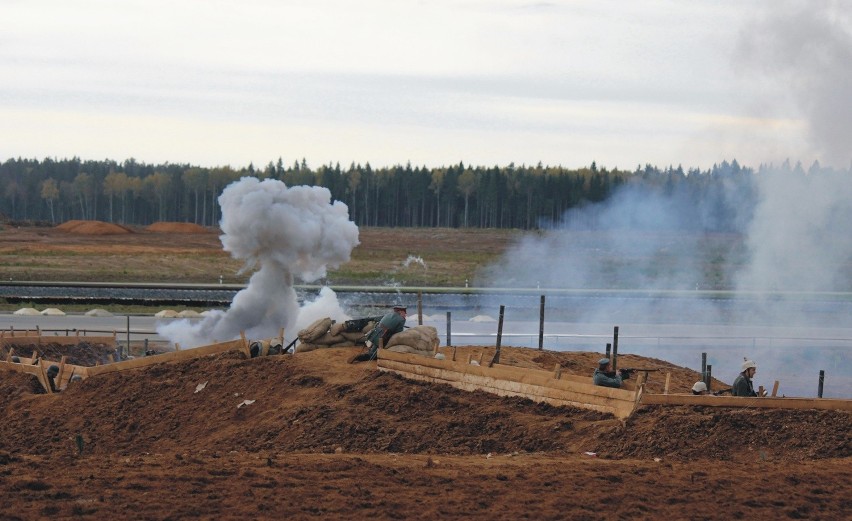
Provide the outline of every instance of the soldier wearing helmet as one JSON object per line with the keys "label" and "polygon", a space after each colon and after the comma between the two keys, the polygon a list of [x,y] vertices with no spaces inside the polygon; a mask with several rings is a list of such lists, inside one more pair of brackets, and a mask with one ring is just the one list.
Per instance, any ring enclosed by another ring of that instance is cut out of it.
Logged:
{"label": "soldier wearing helmet", "polygon": [[372,331],[366,335],[366,344],[368,348],[368,352],[357,355],[350,360],[350,362],[370,361],[376,357],[379,344],[386,345],[392,336],[403,331],[407,317],[407,308],[402,305],[396,305],[391,312],[385,314],[375,326]]}
{"label": "soldier wearing helmet", "polygon": [[752,380],[756,371],[756,363],[746,358],[742,365],[742,371],[737,377],[733,383],[731,393],[734,396],[754,397],[758,396],[753,387],[753,382]]}
{"label": "soldier wearing helmet", "polygon": [[705,395],[709,394],[707,386],[704,381],[698,381],[693,385],[692,390],[692,395]]}
{"label": "soldier wearing helmet", "polygon": [[47,380],[52,392],[57,392],[57,388],[56,383],[54,379],[58,376],[59,370],[59,366],[53,364],[48,367],[46,374]]}
{"label": "soldier wearing helmet", "polygon": [[616,388],[621,388],[623,384],[623,381],[629,377],[629,373],[621,369],[618,374],[611,370],[611,361],[607,358],[601,358],[598,363],[598,367],[593,374],[593,381],[594,385]]}

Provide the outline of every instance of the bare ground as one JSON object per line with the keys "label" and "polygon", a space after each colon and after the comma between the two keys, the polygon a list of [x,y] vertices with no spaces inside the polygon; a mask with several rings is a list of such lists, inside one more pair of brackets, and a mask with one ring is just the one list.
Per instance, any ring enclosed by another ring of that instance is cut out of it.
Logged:
{"label": "bare ground", "polygon": [[[18,373],[0,375],[0,393],[7,398],[0,406],[0,519],[72,518],[161,519],[331,518],[424,519],[716,519],[844,519],[852,507],[852,451],[849,413],[822,411],[772,411],[647,407],[625,423],[600,413],[410,381],[375,370],[375,363],[351,365],[345,362],[358,349],[348,348],[248,360],[234,353],[92,377],[56,395],[35,394],[31,380]],[[555,359],[569,371],[586,366],[585,353],[554,353],[507,347],[503,360],[514,365],[546,367]],[[694,375],[684,369],[675,370],[674,380],[688,382]],[[645,366],[664,362],[636,359]]]}

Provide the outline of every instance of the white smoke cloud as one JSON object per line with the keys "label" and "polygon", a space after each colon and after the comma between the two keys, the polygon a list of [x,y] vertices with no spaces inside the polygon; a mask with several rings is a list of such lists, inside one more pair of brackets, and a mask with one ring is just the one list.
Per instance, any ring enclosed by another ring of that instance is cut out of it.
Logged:
{"label": "white smoke cloud", "polygon": [[[324,277],[328,267],[335,268],[350,260],[351,252],[359,243],[357,226],[349,220],[347,205],[338,201],[331,202],[331,195],[327,188],[302,186],[288,187],[281,181],[269,179],[263,181],[250,177],[245,177],[223,189],[219,201],[222,211],[221,227],[223,234],[220,238],[224,248],[235,258],[245,261],[245,269],[260,268],[251,277],[246,288],[237,293],[227,311],[212,313],[200,322],[177,321],[158,328],[159,334],[188,348],[237,338],[243,330],[250,339],[276,336],[280,328],[290,329],[302,322],[296,293],[293,287],[296,277],[308,283]],[[318,313],[338,319],[346,319],[331,289],[326,289],[308,309],[307,314],[312,316]]]}
{"label": "white smoke cloud", "polygon": [[812,151],[822,163],[839,168],[848,168],[852,159],[852,104],[848,101],[852,88],[852,13],[849,3],[829,0],[773,0],[767,3],[760,17],[744,27],[735,58],[746,75],[755,74],[786,89],[806,121]]}
{"label": "white smoke cloud", "polygon": [[849,232],[849,226],[852,221],[852,177],[850,172],[818,171],[807,174],[801,171],[778,169],[767,169],[756,175],[759,199],[746,238],[749,260],[736,277],[736,289],[759,292],[784,291],[828,292],[847,290],[852,262],[852,237]]}

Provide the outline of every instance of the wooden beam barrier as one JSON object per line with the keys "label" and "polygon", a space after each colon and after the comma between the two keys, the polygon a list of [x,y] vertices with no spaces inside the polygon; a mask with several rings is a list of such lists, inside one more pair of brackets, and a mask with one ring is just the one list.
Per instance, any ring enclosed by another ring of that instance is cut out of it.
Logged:
{"label": "wooden beam barrier", "polygon": [[185,360],[235,350],[241,351],[245,354],[247,348],[242,339],[225,342],[167,353],[137,358],[115,363],[86,368],[87,377],[111,372],[135,369],[161,363]]}
{"label": "wooden beam barrier", "polygon": [[504,366],[486,367],[460,364],[447,360],[440,360],[417,355],[397,353],[385,350],[379,352],[378,370],[393,372],[410,379],[447,384],[457,388],[470,391],[479,390],[502,396],[516,396],[557,405],[565,405],[610,413],[621,419],[628,418],[636,408],[638,391],[595,386],[589,377],[582,383],[567,379],[555,380],[551,371]]}
{"label": "wooden beam barrier", "polygon": [[671,394],[666,395],[644,393],[640,405],[699,405],[704,406],[779,409],[811,409],[852,411],[852,400],[845,399],[792,398],[788,397],[783,398],[761,397],[744,397],[701,395]]}

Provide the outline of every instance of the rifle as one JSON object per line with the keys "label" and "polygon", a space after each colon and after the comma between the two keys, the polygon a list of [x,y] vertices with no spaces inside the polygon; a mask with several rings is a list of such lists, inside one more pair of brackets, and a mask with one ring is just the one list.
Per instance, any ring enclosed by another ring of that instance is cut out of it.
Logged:
{"label": "rifle", "polygon": [[662,370],[658,368],[619,368],[619,372],[625,377],[629,377],[635,372],[645,372],[646,374],[650,372],[656,372]]}

